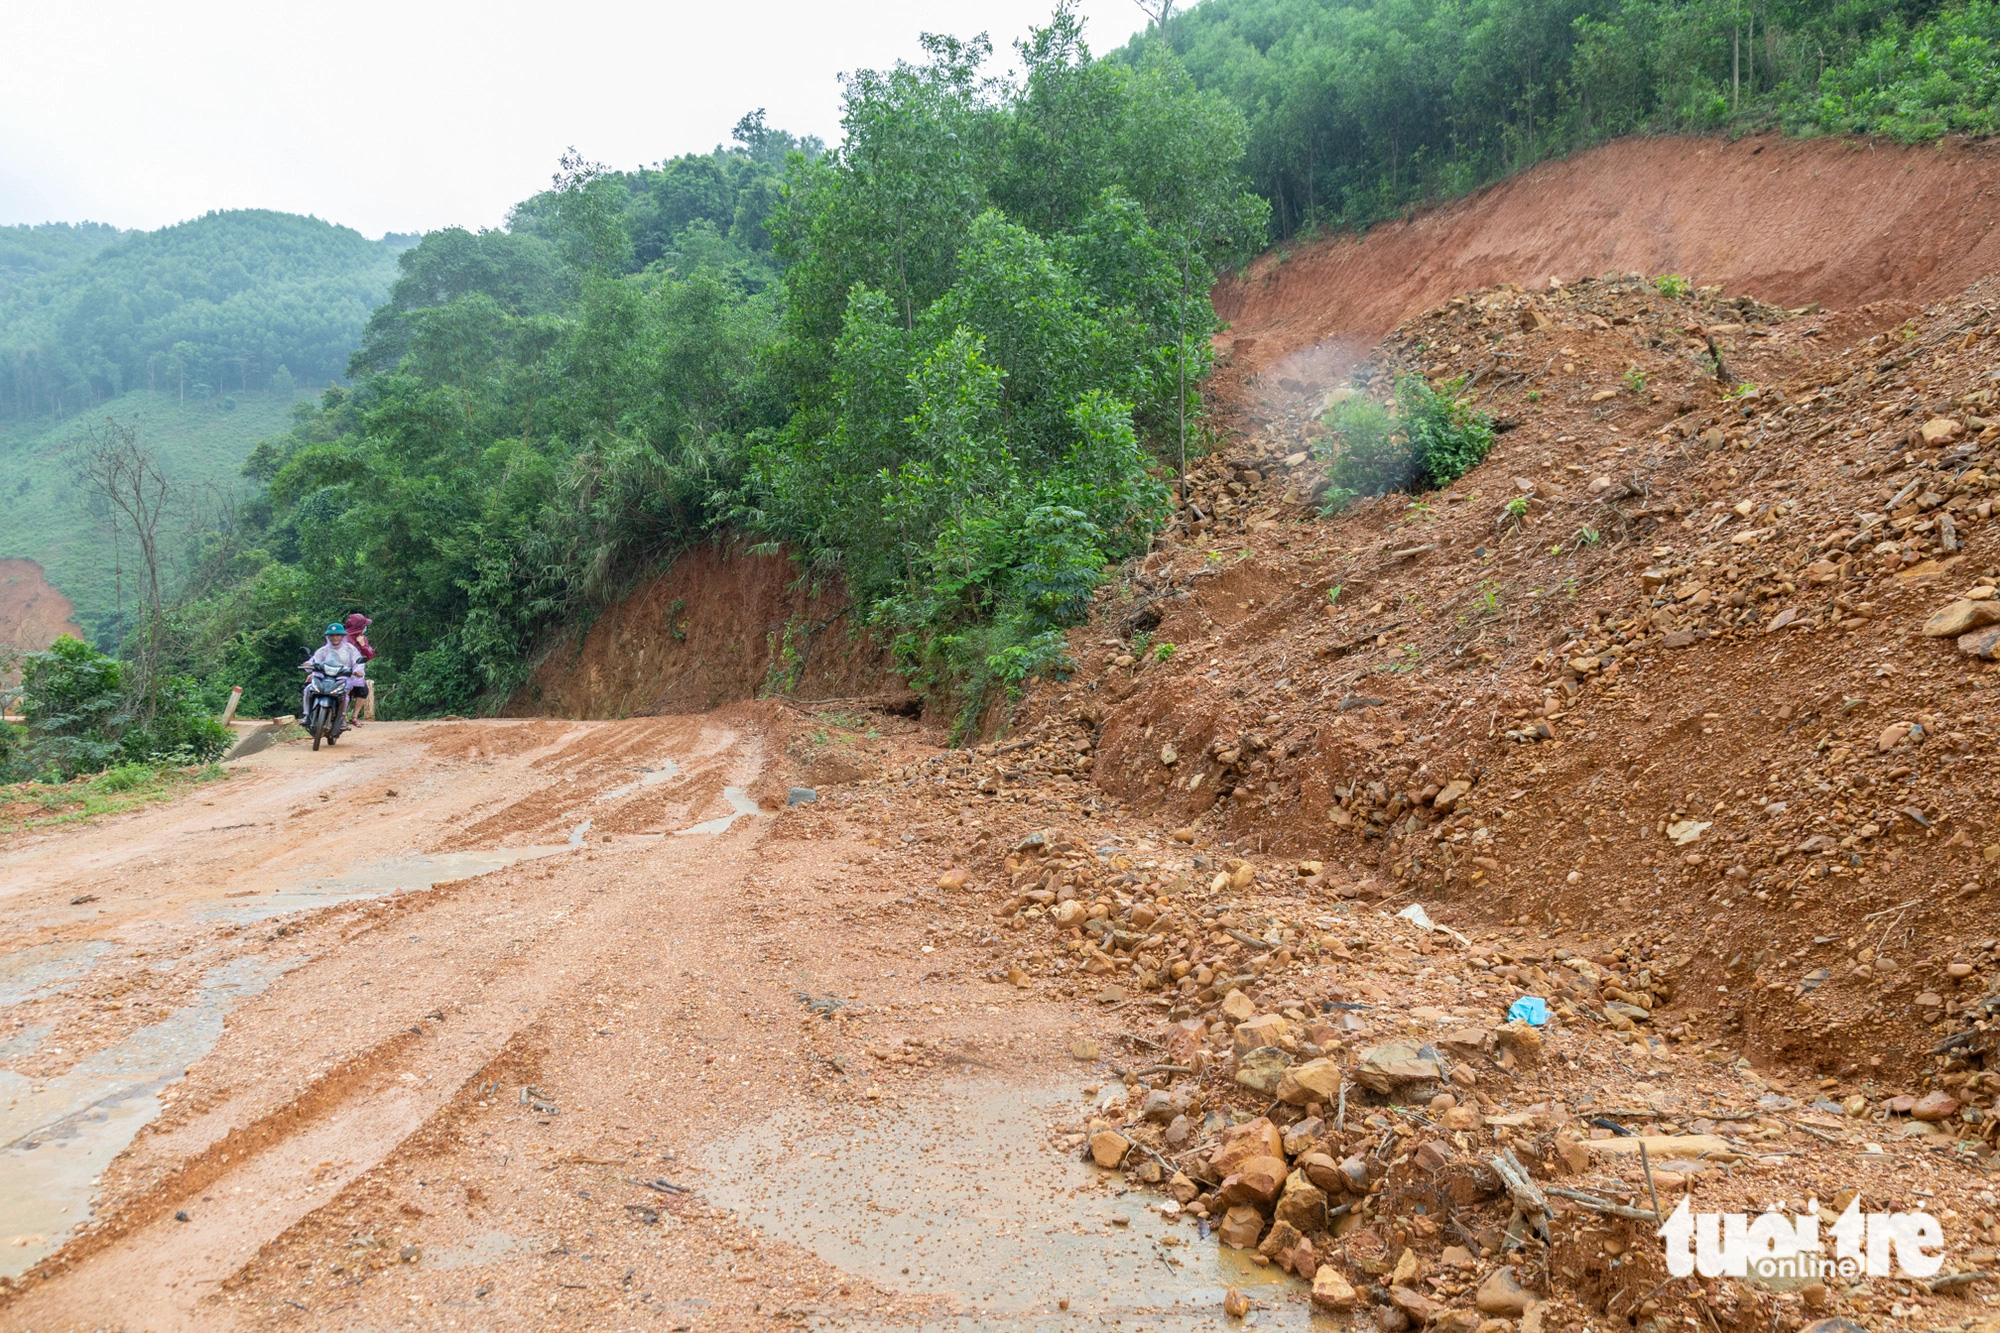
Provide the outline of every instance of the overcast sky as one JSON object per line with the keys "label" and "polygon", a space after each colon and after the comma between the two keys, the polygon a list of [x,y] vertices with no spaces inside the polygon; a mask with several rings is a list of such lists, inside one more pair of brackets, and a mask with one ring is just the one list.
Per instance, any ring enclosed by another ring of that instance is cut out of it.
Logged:
{"label": "overcast sky", "polygon": [[[714,147],[743,113],[763,105],[773,126],[838,140],[839,73],[916,56],[918,32],[991,33],[997,72],[1012,67],[1011,41],[1047,18],[1054,0],[969,0],[643,4],[607,0],[355,3],[331,5],[104,1],[0,0],[8,72],[0,82],[0,224],[92,220],[150,229],[219,208],[261,207],[316,215],[379,237],[383,232],[500,224],[509,205],[544,186],[565,146],[620,168]],[[1145,21],[1132,0],[1080,0],[1093,51],[1119,46]]]}

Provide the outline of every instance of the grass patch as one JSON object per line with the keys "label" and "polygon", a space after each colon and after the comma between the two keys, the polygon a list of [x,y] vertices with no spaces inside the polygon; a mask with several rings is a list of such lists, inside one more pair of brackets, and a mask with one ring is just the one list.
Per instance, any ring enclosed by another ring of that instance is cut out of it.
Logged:
{"label": "grass patch", "polygon": [[63,783],[24,782],[0,785],[0,835],[82,822],[170,800],[190,790],[228,777],[226,770],[216,763],[188,767],[158,766],[133,763]]}

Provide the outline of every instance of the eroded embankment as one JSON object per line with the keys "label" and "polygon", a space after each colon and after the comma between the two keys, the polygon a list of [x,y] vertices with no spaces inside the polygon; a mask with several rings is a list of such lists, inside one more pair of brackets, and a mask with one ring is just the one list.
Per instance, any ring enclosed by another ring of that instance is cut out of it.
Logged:
{"label": "eroded embankment", "polygon": [[1401,320],[1458,292],[1511,280],[1530,286],[1612,271],[1677,273],[1793,307],[1815,301],[1841,309],[1887,299],[1927,302],[1961,289],[2000,267],[1992,199],[2000,180],[2000,154],[1987,144],[1950,143],[1925,148],[1765,137],[1736,141],[1676,137],[1624,140],[1539,167],[1454,204],[1370,231],[1272,251],[1215,292],[1217,309],[1232,327],[1219,343],[1226,356],[1217,384],[1228,408],[1252,412],[1270,396],[1285,397],[1284,379],[1331,381]]}
{"label": "eroded embankment", "polygon": [[42,567],[34,561],[25,559],[0,559],[0,647],[36,651],[47,648],[59,635],[66,634],[81,637],[82,633],[74,621],[74,609],[68,599],[50,584]]}
{"label": "eroded embankment", "polygon": [[580,638],[566,641],[548,653],[506,710],[512,715],[604,718],[700,711],[770,692],[810,699],[891,696],[915,709],[915,698],[892,672],[889,653],[856,625],[844,587],[810,580],[786,554],[752,552],[738,540],[697,547],[605,611]]}

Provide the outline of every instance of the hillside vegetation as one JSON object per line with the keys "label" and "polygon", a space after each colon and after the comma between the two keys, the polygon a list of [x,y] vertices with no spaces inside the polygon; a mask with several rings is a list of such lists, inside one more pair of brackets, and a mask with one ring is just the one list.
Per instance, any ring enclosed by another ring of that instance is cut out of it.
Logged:
{"label": "hillside vegetation", "polygon": [[188,222],[111,241],[95,228],[17,228],[0,231],[0,424],[78,415],[132,389],[171,391],[179,400],[324,383],[343,374],[369,313],[387,294],[400,241],[369,241],[357,232],[312,218],[260,210],[216,212]]}
{"label": "hillside vegetation", "polygon": [[287,429],[298,395],[263,390],[182,401],[174,392],[138,389],[78,419],[38,418],[0,432],[0,558],[33,558],[75,607],[76,620],[94,644],[115,649],[136,608],[132,549],[114,545],[108,504],[75,484],[73,461],[77,444],[108,417],[132,426],[158,457],[178,496],[173,528],[226,521],[227,507],[248,497],[254,488],[241,475],[242,463],[258,441]]}
{"label": "hillside vegetation", "polygon": [[332,614],[359,607],[374,616],[396,711],[463,710],[518,684],[539,638],[557,623],[586,621],[637,574],[726,524],[798,551],[815,577],[838,576],[917,681],[976,705],[991,689],[1064,664],[1061,630],[1079,619],[1108,562],[1142,550],[1167,511],[1170,474],[1201,437],[1199,386],[1215,324],[1208,293],[1218,263],[1247,253],[1264,231],[1263,205],[1236,180],[1243,121],[1221,97],[1198,92],[1168,53],[1129,64],[1091,60],[1073,15],[1062,11],[1021,48],[1019,82],[991,78],[986,41],[927,37],[924,60],[847,78],[843,144],[828,152],[745,117],[732,147],[622,174],[567,156],[550,189],[517,207],[504,231],[433,233],[402,256],[389,300],[369,320],[350,386],[329,391],[294,430],[257,448],[247,468],[265,487],[230,549],[230,576],[181,616],[191,661],[210,680],[252,686],[246,707],[279,710],[294,695],[297,654]]}
{"label": "hillside vegetation", "polygon": [[[1208,0],[1169,20],[1166,36],[1199,86],[1225,94],[1248,118],[1245,170],[1271,205],[1274,236],[1316,228],[1364,226],[1414,203],[1449,198],[1576,148],[1634,132],[1732,132],[1773,126],[1794,133],[1880,134],[1908,142],[1993,130],[2000,79],[2000,8],[1983,0],[1944,6],[1929,0],[1748,0],[1279,0]],[[1144,60],[1153,41],[1141,36],[1125,50],[1127,59]]]}

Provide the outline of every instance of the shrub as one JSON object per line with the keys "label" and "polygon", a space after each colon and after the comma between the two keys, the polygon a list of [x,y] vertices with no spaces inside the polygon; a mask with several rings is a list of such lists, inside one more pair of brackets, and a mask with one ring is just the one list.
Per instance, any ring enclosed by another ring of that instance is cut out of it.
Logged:
{"label": "shrub", "polygon": [[150,689],[132,679],[125,665],[70,636],[61,636],[47,651],[22,656],[20,693],[26,726],[0,753],[12,776],[64,779],[101,770],[121,761],[126,765],[189,764],[213,759],[226,748],[230,734],[207,712],[192,681],[184,676],[157,680]]}
{"label": "shrub", "polygon": [[1460,379],[1435,389],[1417,375],[1401,375],[1396,382],[1394,415],[1380,403],[1359,394],[1337,402],[1326,420],[1338,444],[1332,455],[1328,510],[1335,509],[1355,495],[1438,488],[1456,480],[1485,457],[1494,441],[1491,419],[1459,400]]}

